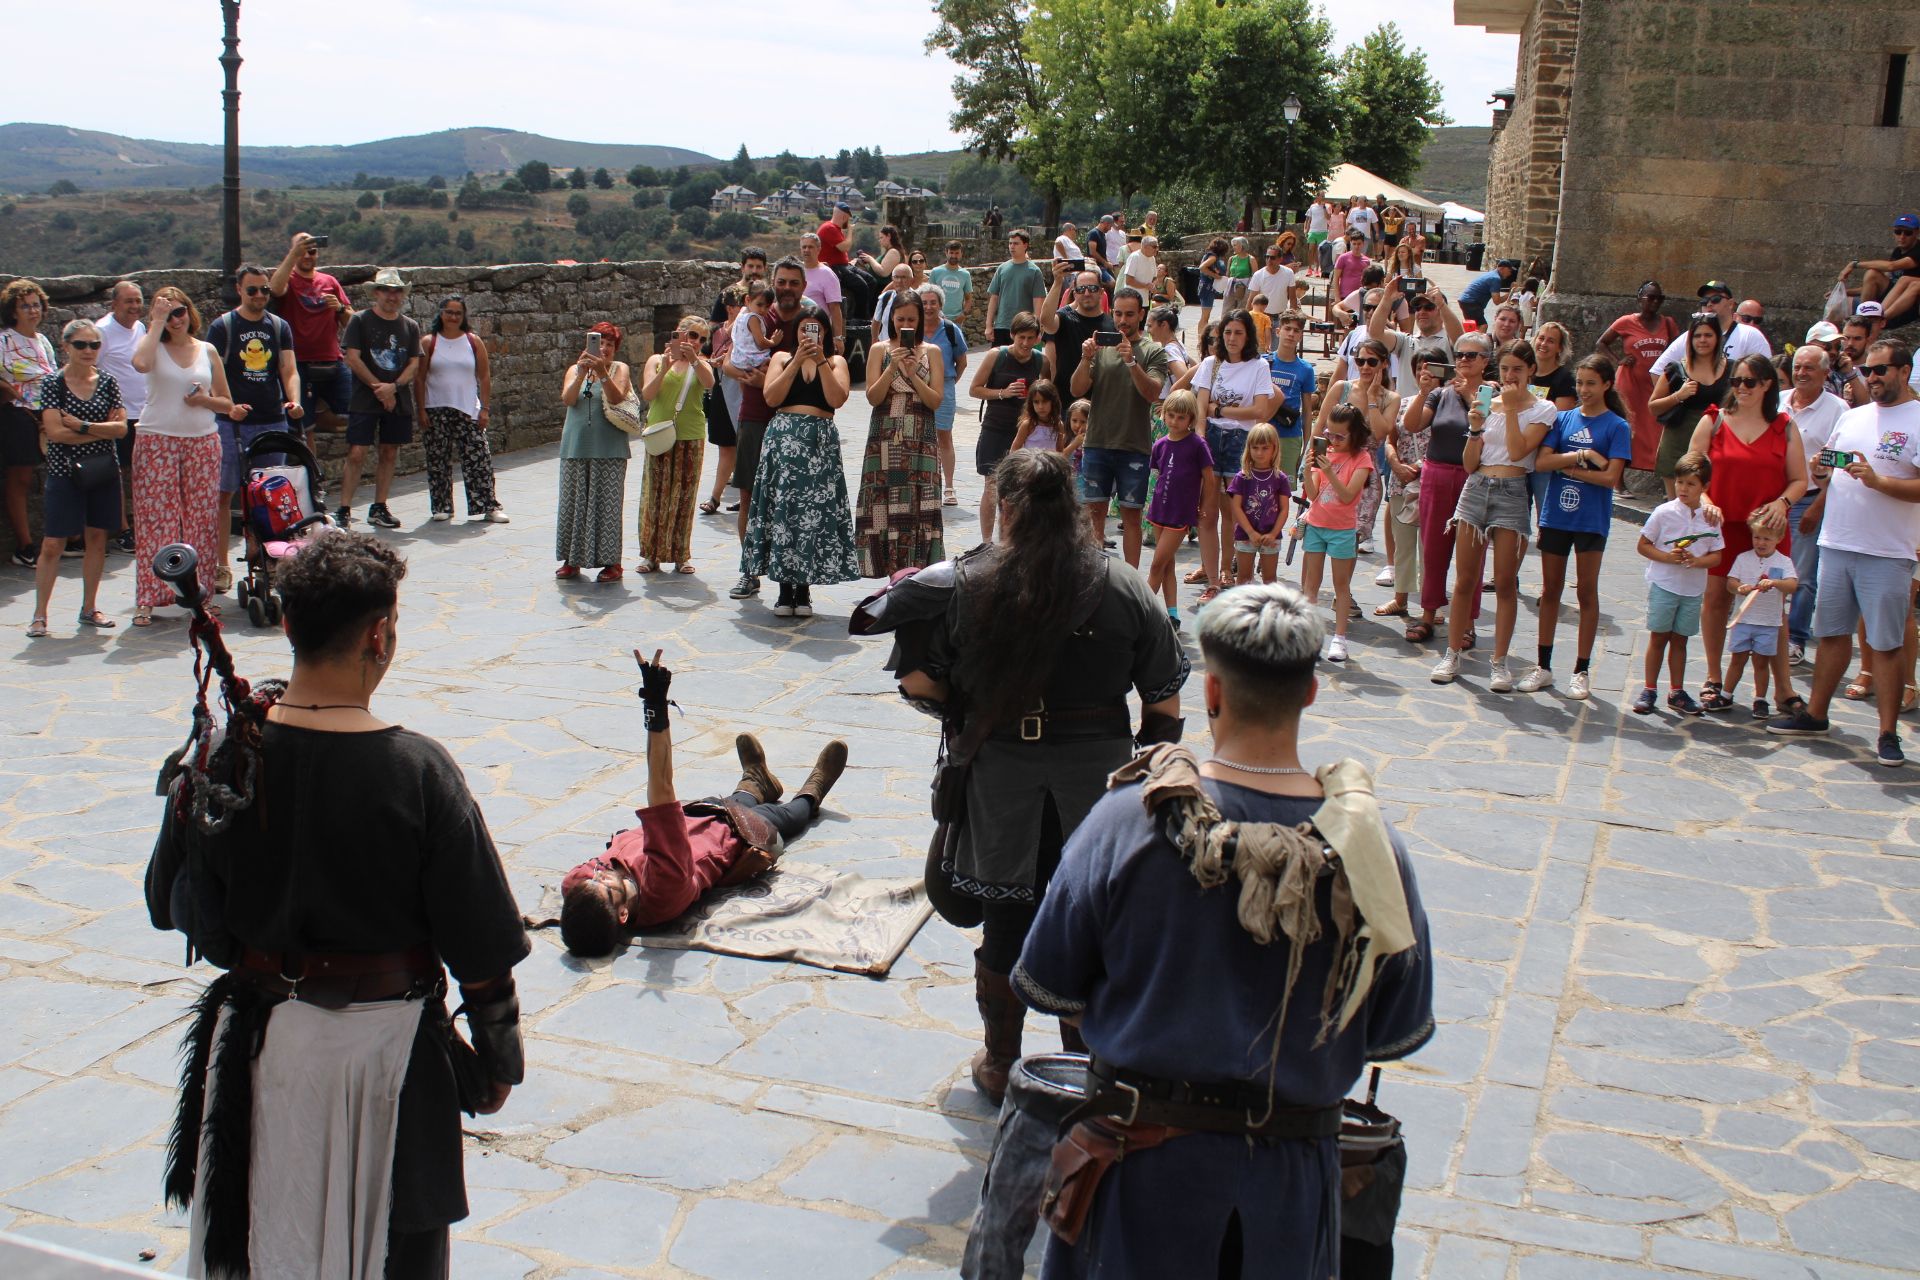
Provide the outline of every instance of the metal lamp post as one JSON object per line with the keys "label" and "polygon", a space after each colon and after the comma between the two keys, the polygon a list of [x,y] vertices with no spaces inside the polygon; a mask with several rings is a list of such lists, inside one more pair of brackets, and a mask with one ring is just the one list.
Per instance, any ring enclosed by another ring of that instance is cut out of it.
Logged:
{"label": "metal lamp post", "polygon": [[1302,113],[1303,105],[1296,95],[1290,93],[1283,103],[1282,108],[1287,127],[1283,166],[1283,180],[1280,194],[1282,230],[1292,224],[1285,216],[1291,189],[1291,166],[1294,132],[1295,127]]}
{"label": "metal lamp post", "polygon": [[223,189],[223,239],[222,252],[224,275],[223,291],[231,305],[237,303],[233,287],[233,277],[241,263],[239,113],[238,75],[242,60],[238,51],[239,42],[238,27],[240,0],[221,0],[224,29],[223,41],[224,51],[219,60],[225,75],[223,96],[225,123]]}

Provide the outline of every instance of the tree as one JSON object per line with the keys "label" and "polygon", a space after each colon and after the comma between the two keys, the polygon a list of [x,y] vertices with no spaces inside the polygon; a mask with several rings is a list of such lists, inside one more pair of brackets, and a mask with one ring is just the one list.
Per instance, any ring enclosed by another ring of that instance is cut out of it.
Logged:
{"label": "tree", "polygon": [[631,204],[636,209],[643,209],[658,205],[663,201],[658,189],[652,188],[642,188],[634,191],[631,197]]}
{"label": "tree", "polygon": [[588,184],[589,178],[586,170],[582,167],[577,166],[569,173],[568,184],[574,191],[584,190]]}
{"label": "tree", "polygon": [[1441,108],[1441,87],[1430,74],[1424,51],[1406,46],[1395,23],[1389,22],[1371,32],[1360,44],[1350,46],[1340,59],[1338,91],[1343,104],[1342,122],[1345,159],[1397,184],[1409,184],[1420,170],[1422,152],[1435,127],[1451,124],[1451,119]]}
{"label": "tree", "polygon": [[569,216],[578,219],[585,217],[592,209],[591,201],[584,193],[576,191],[568,196],[565,207]]}
{"label": "tree", "polygon": [[[739,211],[728,211],[713,217],[707,228],[708,233],[715,238],[744,240],[754,235],[757,229],[757,225],[752,215]],[[685,226],[685,214],[681,224]]]}
{"label": "tree", "polygon": [[66,196],[79,194],[80,189],[72,180],[60,179],[51,184],[46,191],[49,196]]}
{"label": "tree", "polygon": [[455,243],[460,250],[471,253],[476,249],[477,243],[474,231],[470,228],[462,228],[455,238]]}
{"label": "tree", "polygon": [[819,184],[825,184],[828,175],[823,164],[819,159],[807,162],[800,176],[806,180]]}
{"label": "tree", "polygon": [[851,152],[842,147],[837,153],[832,176],[853,176],[854,159]]}
{"label": "tree", "polygon": [[722,173],[730,183],[747,185],[755,176],[755,167],[746,147],[743,142],[739,147],[733,158],[724,166]]}
{"label": "tree", "polygon": [[524,190],[531,192],[543,192],[550,189],[553,184],[551,168],[545,161],[533,160],[525,163],[518,168],[515,174]]}
{"label": "tree", "polygon": [[431,189],[436,190],[445,190],[448,185],[446,178],[443,175],[435,174],[428,181],[426,185]]}
{"label": "tree", "polygon": [[889,166],[880,147],[876,145],[870,150],[870,170],[872,178],[877,181],[886,179],[889,175]]}
{"label": "tree", "polygon": [[858,183],[865,183],[873,179],[871,153],[864,147],[857,147],[851,152],[852,165],[849,175]]}
{"label": "tree", "polygon": [[371,191],[364,191],[356,198],[355,206],[360,209],[369,209],[377,207],[380,202],[380,197]]}
{"label": "tree", "polygon": [[[1058,105],[1061,92],[1025,54],[1026,6],[1021,0],[937,0],[938,25],[925,42],[928,49],[941,51],[963,69],[951,85],[956,108],[949,118],[952,128],[967,138],[965,149],[983,158],[1004,161],[1015,159],[1017,142],[1027,133],[1025,120],[1042,117]],[[1045,212],[1042,219],[1050,227],[1058,221],[1061,194],[1057,182],[1044,183]]]}
{"label": "tree", "polygon": [[609,190],[615,185],[614,181],[606,167],[598,167],[592,177],[593,186],[601,190]]}
{"label": "tree", "polygon": [[678,214],[677,225],[689,235],[697,237],[705,236],[711,221],[711,215],[705,207],[696,205],[685,209]]}
{"label": "tree", "polygon": [[639,188],[663,185],[659,173],[650,166],[636,164],[626,173],[626,182],[631,186]]}

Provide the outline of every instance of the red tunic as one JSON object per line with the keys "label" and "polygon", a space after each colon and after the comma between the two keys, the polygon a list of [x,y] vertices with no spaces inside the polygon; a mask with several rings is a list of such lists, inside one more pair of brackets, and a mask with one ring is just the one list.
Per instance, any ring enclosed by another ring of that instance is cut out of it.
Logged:
{"label": "red tunic", "polygon": [[1617,369],[1617,390],[1628,407],[1633,428],[1633,454],[1629,465],[1642,470],[1654,470],[1662,429],[1649,407],[1653,385],[1652,364],[1678,334],[1678,326],[1671,317],[1661,316],[1652,327],[1645,326],[1637,312],[1617,319],[1602,338],[1619,338],[1628,360]]}
{"label": "red tunic", "polygon": [[618,832],[609,843],[608,852],[574,868],[562,881],[562,893],[569,892],[599,870],[620,864],[634,879],[639,888],[627,919],[630,926],[643,927],[666,923],[685,913],[706,890],[723,881],[748,848],[727,823],[715,817],[686,815],[677,801],[636,811],[642,825]]}
{"label": "red tunic", "polygon": [[[1707,450],[1713,469],[1707,495],[1724,512],[1721,561],[1709,571],[1712,577],[1726,577],[1738,555],[1752,548],[1752,535],[1745,522],[1755,509],[1779,497],[1788,485],[1786,459],[1790,418],[1782,412],[1752,444],[1744,443],[1732,429],[1720,424],[1713,410],[1702,420],[1715,426]],[[1783,554],[1791,554],[1790,529],[1780,540],[1779,549]]]}

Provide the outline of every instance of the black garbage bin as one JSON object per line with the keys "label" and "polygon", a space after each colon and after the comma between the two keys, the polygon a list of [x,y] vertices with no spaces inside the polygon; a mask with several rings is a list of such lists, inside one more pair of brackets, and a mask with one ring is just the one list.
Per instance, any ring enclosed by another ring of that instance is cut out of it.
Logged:
{"label": "black garbage bin", "polygon": [[1467,248],[1467,265],[1469,270],[1477,273],[1482,271],[1486,248],[1484,242],[1475,242]]}
{"label": "black garbage bin", "polygon": [[1203,275],[1197,266],[1180,267],[1178,287],[1183,298],[1194,303],[1199,299]]}

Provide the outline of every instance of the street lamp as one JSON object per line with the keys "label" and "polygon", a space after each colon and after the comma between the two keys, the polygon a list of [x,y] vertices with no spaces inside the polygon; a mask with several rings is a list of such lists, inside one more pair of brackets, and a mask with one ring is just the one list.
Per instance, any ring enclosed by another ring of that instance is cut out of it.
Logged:
{"label": "street lamp", "polygon": [[1284,230],[1291,223],[1285,216],[1287,209],[1286,202],[1290,195],[1291,162],[1293,146],[1294,129],[1302,113],[1303,105],[1296,95],[1290,93],[1282,105],[1287,130],[1283,166],[1283,180],[1280,194],[1281,202],[1281,216]]}
{"label": "street lamp", "polygon": [[241,263],[240,205],[239,102],[238,75],[242,60],[238,51],[239,42],[238,27],[240,0],[221,0],[224,29],[223,40],[224,51],[219,60],[226,76],[223,96],[225,123],[223,185],[223,293],[231,303],[237,303],[232,279]]}

